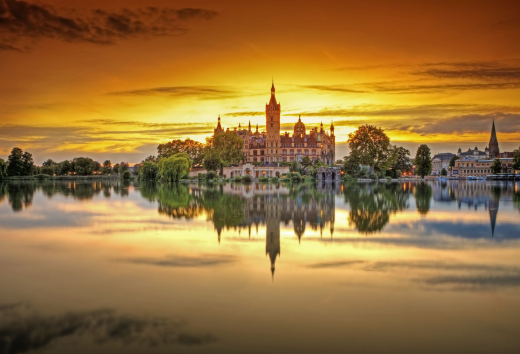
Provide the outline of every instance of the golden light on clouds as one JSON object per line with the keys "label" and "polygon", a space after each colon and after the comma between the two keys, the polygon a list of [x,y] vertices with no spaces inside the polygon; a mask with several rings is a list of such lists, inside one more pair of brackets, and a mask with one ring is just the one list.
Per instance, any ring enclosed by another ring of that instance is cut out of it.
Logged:
{"label": "golden light on clouds", "polygon": [[[224,127],[265,124],[264,110],[273,76],[282,110],[282,123],[289,127],[300,115],[309,128],[323,122],[327,128],[334,119],[338,145],[337,157],[346,154],[344,144],[350,132],[363,123],[383,127],[393,140],[413,150],[421,143],[429,143],[437,150],[452,150],[477,145],[483,149],[489,139],[491,121],[495,119],[500,144],[506,151],[517,147],[520,137],[520,106],[517,101],[520,88],[520,61],[518,3],[514,1],[455,3],[432,3],[372,1],[362,2],[324,1],[281,2],[193,1],[140,0],[99,3],[83,0],[72,3],[62,0],[0,0],[0,75],[0,156],[6,157],[13,145],[31,151],[37,163],[49,157],[57,160],[88,154],[93,158],[138,161],[155,152],[156,145],[175,138],[190,138],[201,141],[211,132],[220,113]],[[48,15],[39,17],[34,14],[43,7]]]}

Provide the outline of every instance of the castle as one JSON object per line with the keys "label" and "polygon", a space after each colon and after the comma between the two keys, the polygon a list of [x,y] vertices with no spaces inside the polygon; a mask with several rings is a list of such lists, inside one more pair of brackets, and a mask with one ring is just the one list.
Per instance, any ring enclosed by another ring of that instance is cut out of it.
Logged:
{"label": "castle", "polygon": [[[265,108],[266,116],[266,132],[259,132],[257,124],[255,133],[252,131],[250,121],[247,129],[242,128],[240,124],[232,130],[244,140],[243,154],[245,161],[249,163],[254,162],[263,162],[266,164],[278,162],[285,162],[300,161],[303,157],[308,156],[313,162],[318,159],[326,164],[333,164],[335,161],[335,142],[334,127],[333,122],[330,127],[330,133],[326,132],[323,127],[323,123],[321,123],[320,129],[316,128],[311,129],[307,135],[305,126],[300,117],[294,126],[292,134],[288,132],[280,133],[280,129],[281,121],[280,117],[281,111],[281,104],[277,102],[275,95],[274,81],[271,88],[271,97]],[[214,135],[225,132],[221,125],[219,115],[217,127],[214,130]],[[230,131],[229,128],[225,131]]]}

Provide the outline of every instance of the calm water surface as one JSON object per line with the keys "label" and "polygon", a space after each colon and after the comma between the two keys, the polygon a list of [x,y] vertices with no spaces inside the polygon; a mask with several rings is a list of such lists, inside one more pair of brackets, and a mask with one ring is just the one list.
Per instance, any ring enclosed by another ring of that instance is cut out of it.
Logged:
{"label": "calm water surface", "polygon": [[520,184],[454,181],[447,183],[410,183],[369,185],[295,186],[257,184],[175,185],[104,183],[0,183],[0,353],[265,353],[520,353]]}

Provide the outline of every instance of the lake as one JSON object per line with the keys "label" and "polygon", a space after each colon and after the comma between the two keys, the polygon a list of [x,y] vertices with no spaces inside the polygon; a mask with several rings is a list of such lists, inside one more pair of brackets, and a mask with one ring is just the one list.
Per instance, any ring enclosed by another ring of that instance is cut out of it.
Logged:
{"label": "lake", "polygon": [[12,182],[0,184],[0,353],[286,353],[520,353],[520,182],[452,181],[446,182],[336,185],[264,184],[169,185],[114,182]]}

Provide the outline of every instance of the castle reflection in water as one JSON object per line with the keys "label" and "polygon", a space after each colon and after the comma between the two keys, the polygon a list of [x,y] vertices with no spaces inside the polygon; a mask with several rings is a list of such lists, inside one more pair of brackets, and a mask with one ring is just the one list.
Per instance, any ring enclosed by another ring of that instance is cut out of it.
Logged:
{"label": "castle reflection in water", "polygon": [[[157,204],[158,213],[172,218],[188,220],[204,215],[214,226],[220,244],[224,229],[250,233],[253,227],[258,231],[259,224],[266,227],[266,253],[270,260],[272,275],[275,270],[275,263],[281,252],[280,239],[280,227],[292,225],[296,237],[300,243],[307,228],[320,232],[323,241],[333,239],[336,219],[336,203],[346,210],[347,220],[341,220],[342,225],[346,223],[359,234],[366,236],[382,232],[396,214],[409,210],[425,217],[434,207],[438,210],[451,210],[454,203],[459,210],[466,208],[477,210],[483,208],[489,212],[489,232],[472,223],[459,223],[465,215],[448,220],[428,219],[418,221],[421,228],[436,228],[445,235],[466,238],[488,238],[496,241],[520,238],[520,231],[517,224],[502,222],[497,236],[496,227],[500,204],[520,210],[520,184],[508,182],[455,181],[426,183],[416,182],[365,184],[245,184],[237,183],[215,184],[173,184],[109,182],[0,182],[0,204],[7,201],[14,213],[18,213],[32,207],[34,196],[38,193],[50,198],[58,194],[84,203],[98,196],[110,198],[112,194],[124,198],[131,196],[133,188],[140,193],[140,197]],[[415,231],[409,228],[396,230],[401,233]],[[415,210],[410,207],[415,202]]]}
{"label": "castle reflection in water", "polygon": [[[307,224],[314,231],[319,230],[322,237],[325,230],[333,238],[335,217],[335,195],[339,195],[343,189],[343,185],[329,185],[318,188],[303,185],[294,185],[288,186],[268,184],[229,184],[221,187],[222,192],[242,199],[241,213],[243,217],[239,223],[230,227],[238,231],[247,230],[250,238],[252,226],[256,226],[257,231],[259,225],[266,225],[266,255],[269,255],[271,266],[271,272],[274,276],[276,259],[280,254],[280,224],[288,225],[292,223],[296,237],[300,243]],[[218,222],[215,226],[220,243],[221,235],[224,225]]]}

